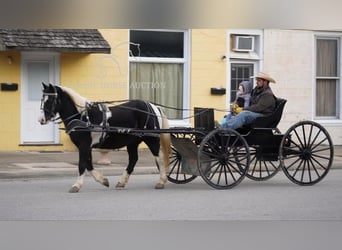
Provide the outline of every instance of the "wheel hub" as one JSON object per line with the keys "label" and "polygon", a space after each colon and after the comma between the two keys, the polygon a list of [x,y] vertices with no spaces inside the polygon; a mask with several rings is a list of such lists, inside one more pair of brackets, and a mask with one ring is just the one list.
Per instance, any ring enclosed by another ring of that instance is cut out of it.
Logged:
{"label": "wheel hub", "polygon": [[309,160],[311,157],[311,150],[308,148],[304,148],[302,152],[301,158],[304,160]]}

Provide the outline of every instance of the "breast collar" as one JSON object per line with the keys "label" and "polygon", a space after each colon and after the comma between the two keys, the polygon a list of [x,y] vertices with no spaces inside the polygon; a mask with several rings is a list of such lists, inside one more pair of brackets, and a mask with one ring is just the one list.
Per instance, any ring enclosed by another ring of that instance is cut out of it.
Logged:
{"label": "breast collar", "polygon": [[112,117],[112,114],[110,110],[107,105],[106,105],[102,103],[97,103],[99,109],[102,113],[102,123],[99,125],[105,126],[109,126],[108,120]]}

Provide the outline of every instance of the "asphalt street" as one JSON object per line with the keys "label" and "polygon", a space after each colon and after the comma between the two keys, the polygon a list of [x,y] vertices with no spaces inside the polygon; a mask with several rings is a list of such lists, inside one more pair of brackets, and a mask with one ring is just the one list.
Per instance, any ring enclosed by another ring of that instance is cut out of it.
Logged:
{"label": "asphalt street", "polygon": [[139,151],[139,160],[134,173],[125,189],[117,191],[114,187],[127,163],[127,155],[125,151],[110,152],[111,165],[96,165],[100,153],[95,152],[93,158],[95,167],[109,178],[110,188],[97,184],[88,174],[81,192],[73,194],[67,192],[77,178],[77,152],[37,151],[0,152],[0,249],[68,249],[82,245],[82,249],[97,249],[100,243],[107,248],[120,247],[127,249],[135,249],[141,247],[153,249],[173,249],[180,246],[189,249],[228,249],[253,249],[257,248],[270,249],[339,249],[342,243],[340,235],[342,224],[342,147],[336,145],[333,167],[322,181],[312,186],[299,186],[293,183],[281,172],[266,182],[256,182],[246,178],[237,186],[230,190],[217,190],[210,187],[199,177],[187,184],[181,185],[168,183],[162,191],[153,188],[158,179],[157,171],[150,153],[146,150]]}
{"label": "asphalt street", "polygon": [[75,178],[67,177],[38,179],[34,178],[26,179],[9,179],[0,181],[0,195],[1,199],[0,220],[114,220],[142,221],[161,220],[188,220],[192,221],[201,220],[239,221],[310,220],[319,221],[323,220],[334,221],[342,221],[342,170],[334,169],[319,183],[312,186],[299,186],[289,181],[285,175],[281,172],[271,179],[264,182],[256,182],[246,178],[235,188],[228,190],[217,190],[210,187],[199,177],[193,181],[184,185],[168,183],[164,190],[155,190],[154,185],[158,180],[158,174],[149,174],[133,175],[124,190],[117,190],[114,186],[120,176],[109,176],[111,186],[107,188],[97,183],[90,177],[86,177],[84,185],[80,192],[75,194],[67,193]]}

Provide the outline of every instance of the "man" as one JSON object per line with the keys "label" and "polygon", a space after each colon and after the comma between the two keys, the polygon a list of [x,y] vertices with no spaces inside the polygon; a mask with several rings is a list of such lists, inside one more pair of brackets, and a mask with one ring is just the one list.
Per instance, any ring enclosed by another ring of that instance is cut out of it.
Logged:
{"label": "man", "polygon": [[220,125],[225,128],[230,128],[234,129],[242,127],[244,125],[248,125],[253,123],[256,118],[267,115],[273,112],[275,108],[275,97],[269,85],[270,82],[275,83],[277,82],[268,74],[264,72],[259,72],[257,76],[253,77],[256,79],[256,87],[252,91],[250,99],[250,106],[243,108],[235,106],[233,112],[225,117]]}

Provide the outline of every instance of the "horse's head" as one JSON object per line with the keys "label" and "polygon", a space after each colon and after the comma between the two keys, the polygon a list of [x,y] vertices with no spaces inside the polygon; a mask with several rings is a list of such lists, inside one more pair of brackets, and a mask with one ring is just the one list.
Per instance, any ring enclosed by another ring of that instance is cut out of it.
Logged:
{"label": "horse's head", "polygon": [[39,122],[43,125],[46,124],[54,118],[58,112],[59,104],[60,103],[58,93],[57,87],[51,84],[47,85],[43,83],[42,82],[43,88],[43,93],[41,103],[41,110],[43,111],[43,115],[39,118]]}

